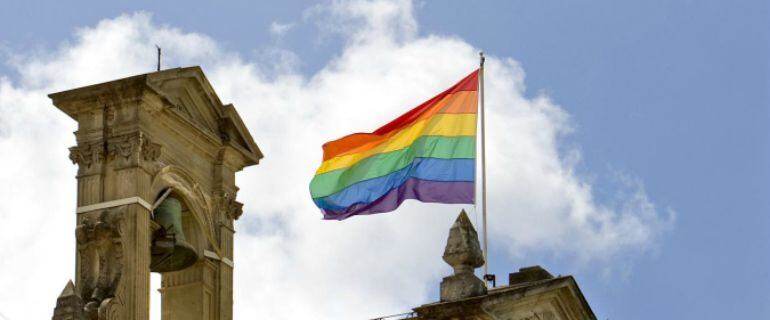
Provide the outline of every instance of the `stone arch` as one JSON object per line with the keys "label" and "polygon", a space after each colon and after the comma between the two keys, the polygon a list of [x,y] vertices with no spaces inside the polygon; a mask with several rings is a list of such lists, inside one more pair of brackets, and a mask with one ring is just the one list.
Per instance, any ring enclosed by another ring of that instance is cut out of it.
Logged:
{"label": "stone arch", "polygon": [[[212,202],[196,181],[184,170],[173,165],[169,165],[161,169],[153,178],[151,185],[151,195],[153,195],[153,203],[167,188],[172,188],[172,195],[174,195],[183,203],[183,210],[189,212],[195,224],[186,226],[184,231],[199,232],[203,234],[190,234],[189,237],[196,239],[203,238],[208,245],[216,252],[220,251],[215,240],[215,230],[212,215],[213,209]],[[207,246],[200,247],[196,246],[202,256]]]}

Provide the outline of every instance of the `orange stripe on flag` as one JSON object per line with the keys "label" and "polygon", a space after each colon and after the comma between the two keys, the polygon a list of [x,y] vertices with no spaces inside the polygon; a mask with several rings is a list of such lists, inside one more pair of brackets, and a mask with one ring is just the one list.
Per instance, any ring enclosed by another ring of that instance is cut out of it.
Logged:
{"label": "orange stripe on flag", "polygon": [[379,135],[371,133],[357,133],[329,143],[324,146],[324,161],[337,157],[353,153],[360,153],[376,147],[380,144],[386,142],[400,132],[407,129],[417,123],[439,114],[476,114],[477,108],[477,91],[463,91],[448,95],[431,106],[411,123],[409,125],[398,130],[392,131],[384,135]]}
{"label": "orange stripe on flag", "polygon": [[[410,125],[415,122],[440,112],[442,108],[447,107],[446,113],[466,113],[461,110],[466,110],[470,113],[476,113],[476,93],[478,89],[478,69],[450,88],[371,133],[355,133],[344,137],[337,140],[328,142],[323,145],[324,155],[322,160],[327,160],[344,153],[354,152],[351,149],[362,145],[377,144],[382,138],[391,136],[396,132],[405,127]],[[459,95],[458,97],[473,91],[474,98],[466,97],[463,103],[457,104],[457,106],[451,105],[455,102],[445,99],[449,96]],[[465,104],[468,101],[473,101],[472,105]],[[443,104],[449,102],[449,106]]]}

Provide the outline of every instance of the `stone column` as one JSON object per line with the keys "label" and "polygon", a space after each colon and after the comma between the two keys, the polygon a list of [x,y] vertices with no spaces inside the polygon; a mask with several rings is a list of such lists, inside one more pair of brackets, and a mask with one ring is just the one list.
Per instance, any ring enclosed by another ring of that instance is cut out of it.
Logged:
{"label": "stone column", "polygon": [[78,222],[76,232],[78,259],[76,276],[77,290],[84,303],[84,316],[89,319],[149,319],[149,268],[151,228],[149,202],[150,173],[147,168],[159,157],[159,146],[150,142],[140,130],[126,133],[109,135],[104,144],[107,151],[101,173],[79,177],[79,199],[88,200],[79,203]]}
{"label": "stone column", "polygon": [[[83,99],[79,101],[77,113],[69,114],[78,121],[77,146],[70,148],[70,159],[78,165],[78,182],[76,230],[77,251],[74,294],[82,300],[82,319],[113,319],[140,320],[149,319],[149,267],[151,229],[150,188],[151,174],[160,155],[160,145],[150,142],[145,132],[136,126],[142,99],[119,98],[105,94],[95,99]],[[61,104],[69,111],[71,100]],[[56,314],[61,308],[57,305]]]}
{"label": "stone column", "polygon": [[[120,299],[119,305],[116,309],[122,310],[121,315],[122,319],[149,319],[150,275],[151,217],[151,210],[144,205],[137,203],[126,205],[124,211],[120,227],[123,255],[122,260],[114,263],[121,264],[122,270],[120,281],[115,294],[116,299]],[[107,171],[107,180],[105,186],[107,196],[111,199],[129,199],[135,197],[143,200],[146,204],[151,204],[155,197],[150,194],[151,174],[160,155],[160,145],[151,142],[143,131],[129,131],[124,133],[111,135],[108,139],[108,159],[111,170]]]}

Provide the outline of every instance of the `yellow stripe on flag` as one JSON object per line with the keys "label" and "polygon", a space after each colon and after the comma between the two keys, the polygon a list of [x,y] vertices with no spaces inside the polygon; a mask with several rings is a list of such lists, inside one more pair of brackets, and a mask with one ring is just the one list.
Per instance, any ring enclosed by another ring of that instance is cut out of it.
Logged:
{"label": "yellow stripe on flag", "polygon": [[409,146],[417,139],[422,136],[472,136],[476,134],[476,114],[437,114],[429,119],[419,121],[410,126],[403,129],[391,137],[385,142],[370,149],[357,153],[341,155],[323,162],[317,171],[316,175],[335,170],[351,166],[358,162],[375,154],[403,149]]}

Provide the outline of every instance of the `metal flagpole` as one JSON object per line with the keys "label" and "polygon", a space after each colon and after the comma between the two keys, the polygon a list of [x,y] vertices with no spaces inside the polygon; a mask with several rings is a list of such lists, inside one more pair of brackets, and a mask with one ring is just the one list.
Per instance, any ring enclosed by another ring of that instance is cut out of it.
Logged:
{"label": "metal flagpole", "polygon": [[481,148],[482,160],[481,164],[482,184],[482,218],[483,240],[484,273],[484,278],[489,274],[488,269],[489,262],[488,261],[488,248],[487,225],[487,208],[486,185],[486,172],[485,133],[484,90],[484,65],[485,59],[483,51],[479,52],[480,60],[479,76],[480,114],[481,136]]}

